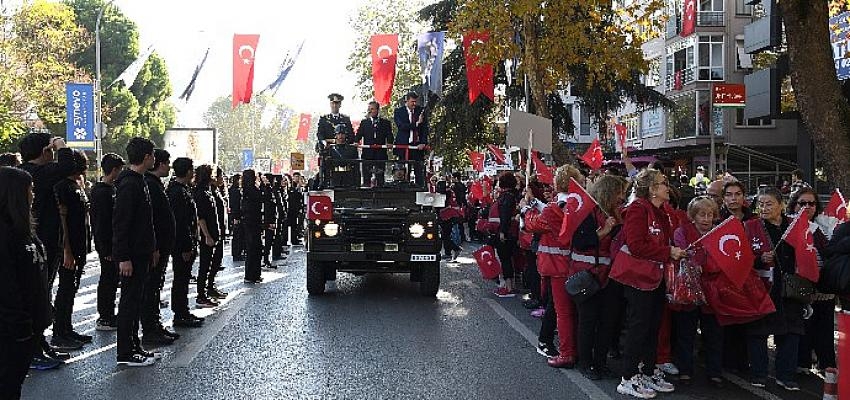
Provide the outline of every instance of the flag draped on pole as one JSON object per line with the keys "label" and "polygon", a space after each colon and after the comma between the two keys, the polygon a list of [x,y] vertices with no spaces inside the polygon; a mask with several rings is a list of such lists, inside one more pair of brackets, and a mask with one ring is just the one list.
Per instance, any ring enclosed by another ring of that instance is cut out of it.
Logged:
{"label": "flag draped on pole", "polygon": [[259,39],[259,35],[253,34],[235,34],[233,38],[233,84],[232,107],[235,108],[242,103],[249,104],[253,93],[254,65],[255,55]]}
{"label": "flag draped on pole", "polygon": [[742,224],[738,222],[734,216],[730,216],[709,232],[698,239],[694,243],[701,243],[706,252],[716,263],[721,270],[737,288],[741,289],[751,271],[755,259],[749,239]]}
{"label": "flag draped on pole", "polygon": [[444,46],[445,36],[445,32],[427,32],[419,35],[417,41],[417,52],[419,56],[420,66],[420,74],[422,78],[422,82],[428,87],[430,91],[438,95],[442,95],[442,69]]}
{"label": "flag draped on pole", "polygon": [[311,114],[300,114],[299,125],[297,136],[295,140],[305,142],[308,140],[308,133],[310,128],[311,120]]}
{"label": "flag draped on pole", "polygon": [[483,153],[473,151],[469,151],[468,154],[470,158],[472,167],[475,171],[482,172],[484,171],[484,161],[485,157]]}
{"label": "flag draped on pole", "polygon": [[490,144],[487,147],[493,155],[495,159],[495,161],[499,164],[504,164],[506,163],[506,159],[504,154],[500,148],[494,145]]}
{"label": "flag draped on pole", "polygon": [[209,54],[210,48],[207,49],[200,63],[196,66],[189,83],[182,93],[179,97],[179,99],[184,100],[188,102],[195,88],[196,82],[199,74],[201,70],[204,66]]}
{"label": "flag draped on pole", "polygon": [[593,141],[591,145],[585,154],[579,157],[592,169],[597,170],[602,167],[604,159],[600,143],[597,137]]}
{"label": "flag draped on pole", "polygon": [[682,16],[682,29],[680,33],[681,37],[685,37],[689,36],[694,33],[696,24],[696,0],[685,0],[684,4],[684,8]]}
{"label": "flag draped on pole", "polygon": [[378,103],[382,105],[386,105],[390,103],[391,94],[395,77],[398,48],[399,43],[397,34],[384,34],[380,35],[373,35],[370,40],[371,46],[373,85],[375,93],[375,98]]}
{"label": "flag draped on pole", "polygon": [[278,75],[275,80],[259,93],[262,93],[271,90],[273,95],[276,95],[280,87],[287,77],[294,65],[303,47],[304,43],[303,40],[298,46],[293,55],[286,54],[280,68]]}
{"label": "flag draped on pole", "polygon": [[536,171],[537,177],[539,181],[545,184],[552,185],[554,184],[554,176],[552,172],[549,167],[544,164],[540,159],[535,152],[532,152],[532,159]]}
{"label": "flag draped on pole", "polygon": [[565,203],[563,209],[564,214],[561,227],[559,234],[559,238],[567,238],[571,239],[576,230],[592,211],[597,204],[595,200],[585,190],[578,182],[571,178]]}
{"label": "flag draped on pole", "polygon": [[151,45],[140,54],[139,57],[130,64],[109,86],[113,85],[119,81],[122,81],[127,88],[131,87],[147,60],[154,50],[153,45]]}
{"label": "flag draped on pole", "polygon": [[848,221],[847,212],[847,203],[845,199],[841,193],[839,189],[835,189],[829,202],[825,208],[823,212],[824,215],[835,218],[839,221],[844,222]]}
{"label": "flag draped on pole", "polygon": [[816,251],[813,241],[813,236],[809,228],[809,212],[804,208],[795,218],[781,238],[781,241],[784,241],[794,248],[796,266],[798,275],[812,282],[818,282],[819,274]]}
{"label": "flag draped on pole", "polygon": [[614,127],[621,150],[622,151],[626,151],[626,143],[627,129],[626,125],[621,123],[616,123]]}
{"label": "flag draped on pole", "polygon": [[473,103],[481,93],[492,100],[494,99],[494,75],[493,66],[488,64],[479,64],[479,57],[471,53],[471,46],[476,43],[486,43],[489,39],[489,34],[485,32],[467,32],[463,37],[463,45],[468,86],[469,102]]}

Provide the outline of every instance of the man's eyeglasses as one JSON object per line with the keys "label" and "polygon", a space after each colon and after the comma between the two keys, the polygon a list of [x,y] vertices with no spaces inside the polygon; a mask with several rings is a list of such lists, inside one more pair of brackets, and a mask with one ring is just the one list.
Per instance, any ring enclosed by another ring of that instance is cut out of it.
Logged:
{"label": "man's eyeglasses", "polygon": [[818,204],[814,201],[799,201],[796,203],[802,207],[814,207]]}

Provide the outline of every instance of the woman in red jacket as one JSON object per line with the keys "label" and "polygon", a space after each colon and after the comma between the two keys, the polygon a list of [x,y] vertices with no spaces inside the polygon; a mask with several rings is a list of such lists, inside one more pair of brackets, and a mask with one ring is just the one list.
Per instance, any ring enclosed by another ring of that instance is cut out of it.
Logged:
{"label": "woman in red jacket", "polygon": [[637,175],[635,182],[636,199],[626,208],[624,220],[624,244],[615,255],[616,259],[610,277],[624,285],[624,295],[628,304],[626,324],[628,328],[625,342],[622,380],[617,389],[619,393],[641,398],[652,398],[659,392],[673,392],[674,386],[665,380],[664,373],[655,367],[658,331],[665,303],[665,288],[662,282],[664,264],[684,257],[687,253],[680,248],[672,245],[673,233],[669,216],[662,207],[669,199],[669,182],[662,172],[652,169],[646,169]]}

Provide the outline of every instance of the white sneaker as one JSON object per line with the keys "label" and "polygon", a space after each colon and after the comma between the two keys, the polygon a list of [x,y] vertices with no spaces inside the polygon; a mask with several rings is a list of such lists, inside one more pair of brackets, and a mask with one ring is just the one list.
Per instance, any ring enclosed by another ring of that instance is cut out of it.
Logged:
{"label": "white sneaker", "polygon": [[644,380],[645,386],[651,389],[656,392],[667,393],[673,392],[675,389],[674,385],[666,381],[664,374],[660,369],[655,369],[655,370],[652,376],[644,376]]}
{"label": "white sneaker", "polygon": [[656,392],[650,388],[646,387],[642,379],[642,375],[638,374],[627,380],[621,378],[621,382],[617,387],[617,392],[624,395],[628,395],[643,399],[651,399],[656,397]]}
{"label": "white sneaker", "polygon": [[138,367],[149,366],[154,364],[155,360],[154,358],[149,358],[139,354],[132,354],[131,356],[124,358],[118,358],[117,365],[121,365],[131,367]]}
{"label": "white sneaker", "polygon": [[659,369],[663,372],[668,375],[678,375],[681,373],[680,372],[676,366],[672,363],[667,362],[669,363],[657,364],[655,365],[657,369]]}

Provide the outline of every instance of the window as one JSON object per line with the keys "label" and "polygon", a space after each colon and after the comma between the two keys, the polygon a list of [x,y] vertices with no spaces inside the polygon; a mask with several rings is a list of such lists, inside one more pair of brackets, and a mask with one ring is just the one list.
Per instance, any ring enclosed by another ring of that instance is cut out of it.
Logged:
{"label": "window", "polygon": [[724,11],[724,0],[699,0],[699,12],[712,11],[716,11],[720,12]]}
{"label": "window", "polygon": [[736,40],[736,55],[737,53],[736,62],[736,69],[740,70],[745,69],[753,69],[752,55],[745,52],[744,47],[744,40]]}
{"label": "window", "polygon": [[640,138],[640,121],[639,114],[635,113],[631,113],[625,115],[620,118],[621,123],[626,126],[626,141],[636,140]]}
{"label": "window", "polygon": [[774,125],[773,120],[769,117],[758,118],[748,119],[744,119],[744,108],[739,108],[734,111],[736,111],[736,121],[735,123],[736,127],[773,127]]}
{"label": "window", "polygon": [[667,115],[666,134],[667,140],[671,140],[694,137],[696,130],[696,92],[692,91],[671,99],[675,103],[676,107],[673,111],[669,111]]}
{"label": "window", "polygon": [[707,35],[699,37],[698,58],[698,70],[697,79],[703,81],[720,81],[724,80],[723,54],[723,35]]}
{"label": "window", "polygon": [[663,132],[663,125],[662,121],[663,115],[663,109],[656,107],[644,111],[641,115],[641,136],[644,138],[652,137],[661,135]]}
{"label": "window", "polygon": [[752,16],[753,12],[753,6],[746,4],[751,0],[736,0],[736,4],[735,13],[737,15],[748,16]]}
{"label": "window", "polygon": [[710,133],[712,114],[712,108],[710,91],[704,90],[697,91],[697,111],[696,115],[697,119],[697,129],[698,127],[697,135],[703,136],[711,134]]}
{"label": "window", "polygon": [[694,47],[686,47],[667,56],[666,62],[667,66],[666,85],[668,90],[681,90],[681,85],[688,84],[695,80],[694,72],[695,62]]}
{"label": "window", "polygon": [[587,136],[591,135],[591,116],[587,111],[587,107],[580,107],[580,135]]}

